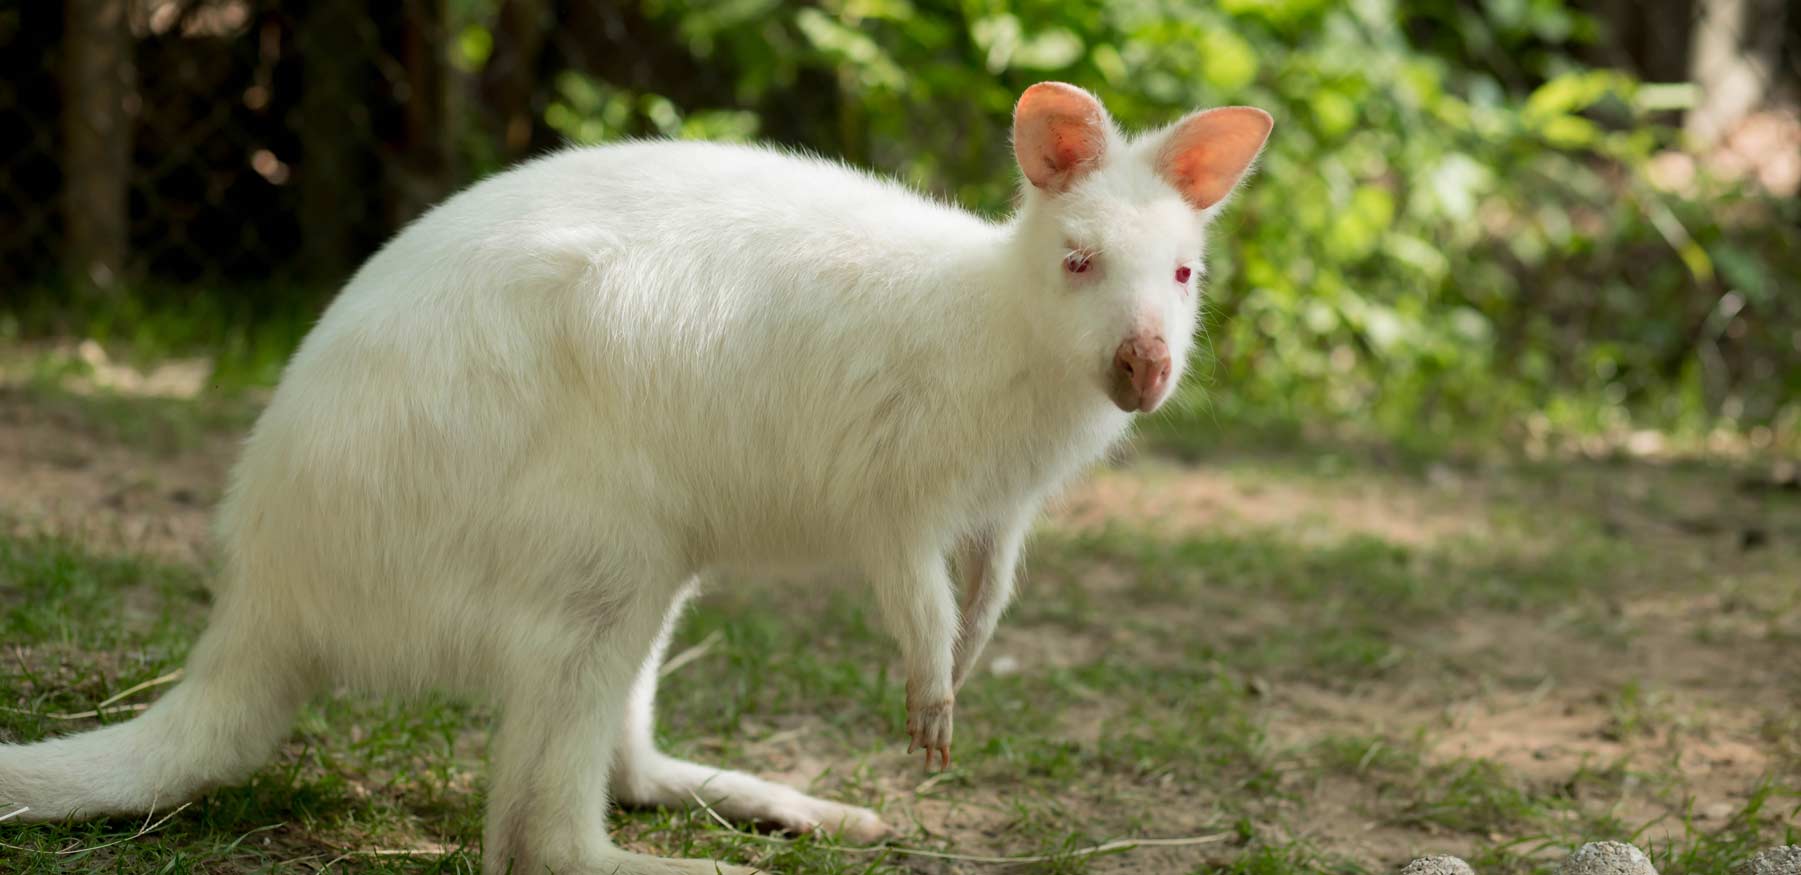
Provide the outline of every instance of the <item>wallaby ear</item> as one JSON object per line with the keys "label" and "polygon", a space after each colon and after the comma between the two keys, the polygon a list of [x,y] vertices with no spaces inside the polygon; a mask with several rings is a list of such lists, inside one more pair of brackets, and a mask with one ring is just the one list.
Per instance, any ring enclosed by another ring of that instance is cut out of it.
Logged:
{"label": "wallaby ear", "polygon": [[1224,200],[1232,191],[1264,145],[1273,127],[1273,119],[1266,111],[1250,107],[1225,107],[1195,113],[1182,120],[1170,132],[1156,160],[1156,170],[1195,209],[1204,210]]}
{"label": "wallaby ear", "polygon": [[1035,186],[1053,194],[1067,191],[1082,177],[1099,166],[1106,152],[1110,122],[1104,108],[1092,94],[1078,87],[1059,82],[1044,82],[1033,85],[1021,95],[1014,112],[1013,138],[1015,154],[1023,174]]}

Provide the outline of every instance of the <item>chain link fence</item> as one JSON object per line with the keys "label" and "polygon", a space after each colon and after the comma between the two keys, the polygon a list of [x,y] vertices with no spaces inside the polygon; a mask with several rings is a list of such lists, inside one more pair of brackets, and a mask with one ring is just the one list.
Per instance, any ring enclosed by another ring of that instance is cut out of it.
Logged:
{"label": "chain link fence", "polygon": [[544,121],[549,84],[561,68],[619,76],[656,48],[641,17],[618,5],[507,1],[482,9],[435,0],[366,4],[337,0],[303,3],[262,0],[66,0],[64,4],[27,2],[0,11],[0,292],[26,284],[68,282],[104,289],[127,280],[147,284],[334,283],[399,226],[473,176],[555,144],[559,137]]}
{"label": "chain link fence", "polygon": [[[331,287],[400,225],[469,179],[559,143],[563,133],[556,112],[566,70],[625,88],[649,87],[684,106],[732,106],[731,83],[637,4],[544,0],[403,0],[382,4],[256,0],[16,0],[0,10],[0,295],[35,284],[208,286],[281,283]],[[1711,166],[1758,177],[1768,187],[1793,191],[1801,175],[1794,111],[1801,74],[1801,17],[1782,0],[1604,0],[1587,11],[1604,26],[1594,59],[1654,82],[1694,82],[1680,119]],[[794,138],[779,119],[764,119],[763,135]]]}

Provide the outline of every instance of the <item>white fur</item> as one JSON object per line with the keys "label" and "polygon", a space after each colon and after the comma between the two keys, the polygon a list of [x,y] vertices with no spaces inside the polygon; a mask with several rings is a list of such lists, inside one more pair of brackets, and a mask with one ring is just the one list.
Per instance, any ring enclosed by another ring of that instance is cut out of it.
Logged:
{"label": "white fur", "polygon": [[[610,788],[626,801],[681,806],[698,792],[731,816],[874,838],[885,829],[874,815],[741,775],[676,761],[654,750],[649,726],[657,663],[680,605],[696,581],[724,569],[833,565],[866,573],[904,656],[917,742],[949,751],[951,700],[1006,607],[1022,538],[1044,497],[1123,436],[1131,420],[1105,394],[1116,347],[1135,330],[1166,336],[1178,368],[1189,352],[1198,295],[1172,283],[1177,263],[1199,266],[1205,221],[1154,170],[1162,133],[1128,142],[1107,123],[1108,159],[1066,193],[1026,188],[1013,219],[996,225],[839,165],[762,148],[647,141],[560,152],[479,183],[405,229],[355,276],[302,345],[247,443],[217,520],[224,561],[213,617],[181,684],[136,720],[82,735],[0,749],[0,803],[32,807],[23,820],[134,813],[169,806],[255,768],[279,742],[296,707],[326,682],[404,693],[443,686],[491,697],[500,704],[485,843],[487,871],[582,873],[714,872],[712,862],[651,859],[614,849],[604,830]],[[1061,267],[1071,242],[1100,254],[1097,272],[1074,279]],[[961,612],[947,557],[962,566]]]}

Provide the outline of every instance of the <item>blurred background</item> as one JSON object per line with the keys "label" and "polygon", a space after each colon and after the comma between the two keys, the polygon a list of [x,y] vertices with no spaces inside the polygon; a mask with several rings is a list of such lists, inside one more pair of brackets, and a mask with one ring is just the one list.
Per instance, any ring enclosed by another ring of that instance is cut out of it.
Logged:
{"label": "blurred background", "polygon": [[1017,92],[1034,81],[1059,78],[1095,90],[1126,126],[1159,125],[1198,105],[1258,104],[1279,120],[1260,173],[1227,217],[1213,252],[1208,357],[1185,412],[1159,425],[1176,431],[1230,424],[1273,435],[1333,431],[1398,442],[1497,441],[1532,451],[1664,451],[1673,445],[1793,448],[1801,422],[1801,115],[1801,13],[1780,0],[1354,0],[1066,3],[1059,0],[727,0],[411,0],[376,5],[340,0],[10,0],[0,21],[0,339],[95,338],[111,356],[202,355],[211,387],[263,386],[347,274],[401,225],[469,181],[560,145],[647,136],[777,141],[887,172],[989,214],[1004,214],[1015,183],[1006,123]]}
{"label": "blurred background", "polygon": [[1004,213],[1015,181],[1006,123],[1018,90],[1040,79],[1065,79],[1094,90],[1128,127],[1168,122],[1195,105],[1257,103],[1280,120],[1262,170],[1217,237],[1208,324],[1211,367],[1204,418],[1278,430],[1342,427],[1409,442],[1484,437],[1629,448],[1635,431],[1702,439],[1722,428],[1760,447],[1793,440],[1801,421],[1801,201],[1801,14],[1779,0],[1525,0],[1126,2],[655,0],[413,0],[375,5],[339,0],[70,0],[9,4],[0,15],[0,281],[9,335],[90,335],[148,347],[212,349],[225,382],[269,383],[296,337],[354,267],[406,221],[469,181],[561,145],[638,137],[771,140],[877,168],[992,215]]}

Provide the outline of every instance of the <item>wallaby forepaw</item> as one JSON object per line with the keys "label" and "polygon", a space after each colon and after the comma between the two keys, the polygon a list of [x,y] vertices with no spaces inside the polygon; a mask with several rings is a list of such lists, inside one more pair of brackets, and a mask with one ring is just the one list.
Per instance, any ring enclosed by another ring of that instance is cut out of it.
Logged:
{"label": "wallaby forepaw", "polygon": [[924,749],[925,753],[925,766],[928,771],[933,767],[933,758],[936,753],[941,768],[949,768],[951,764],[951,750],[953,719],[953,700],[948,698],[928,704],[909,704],[907,729],[911,740],[908,754]]}

